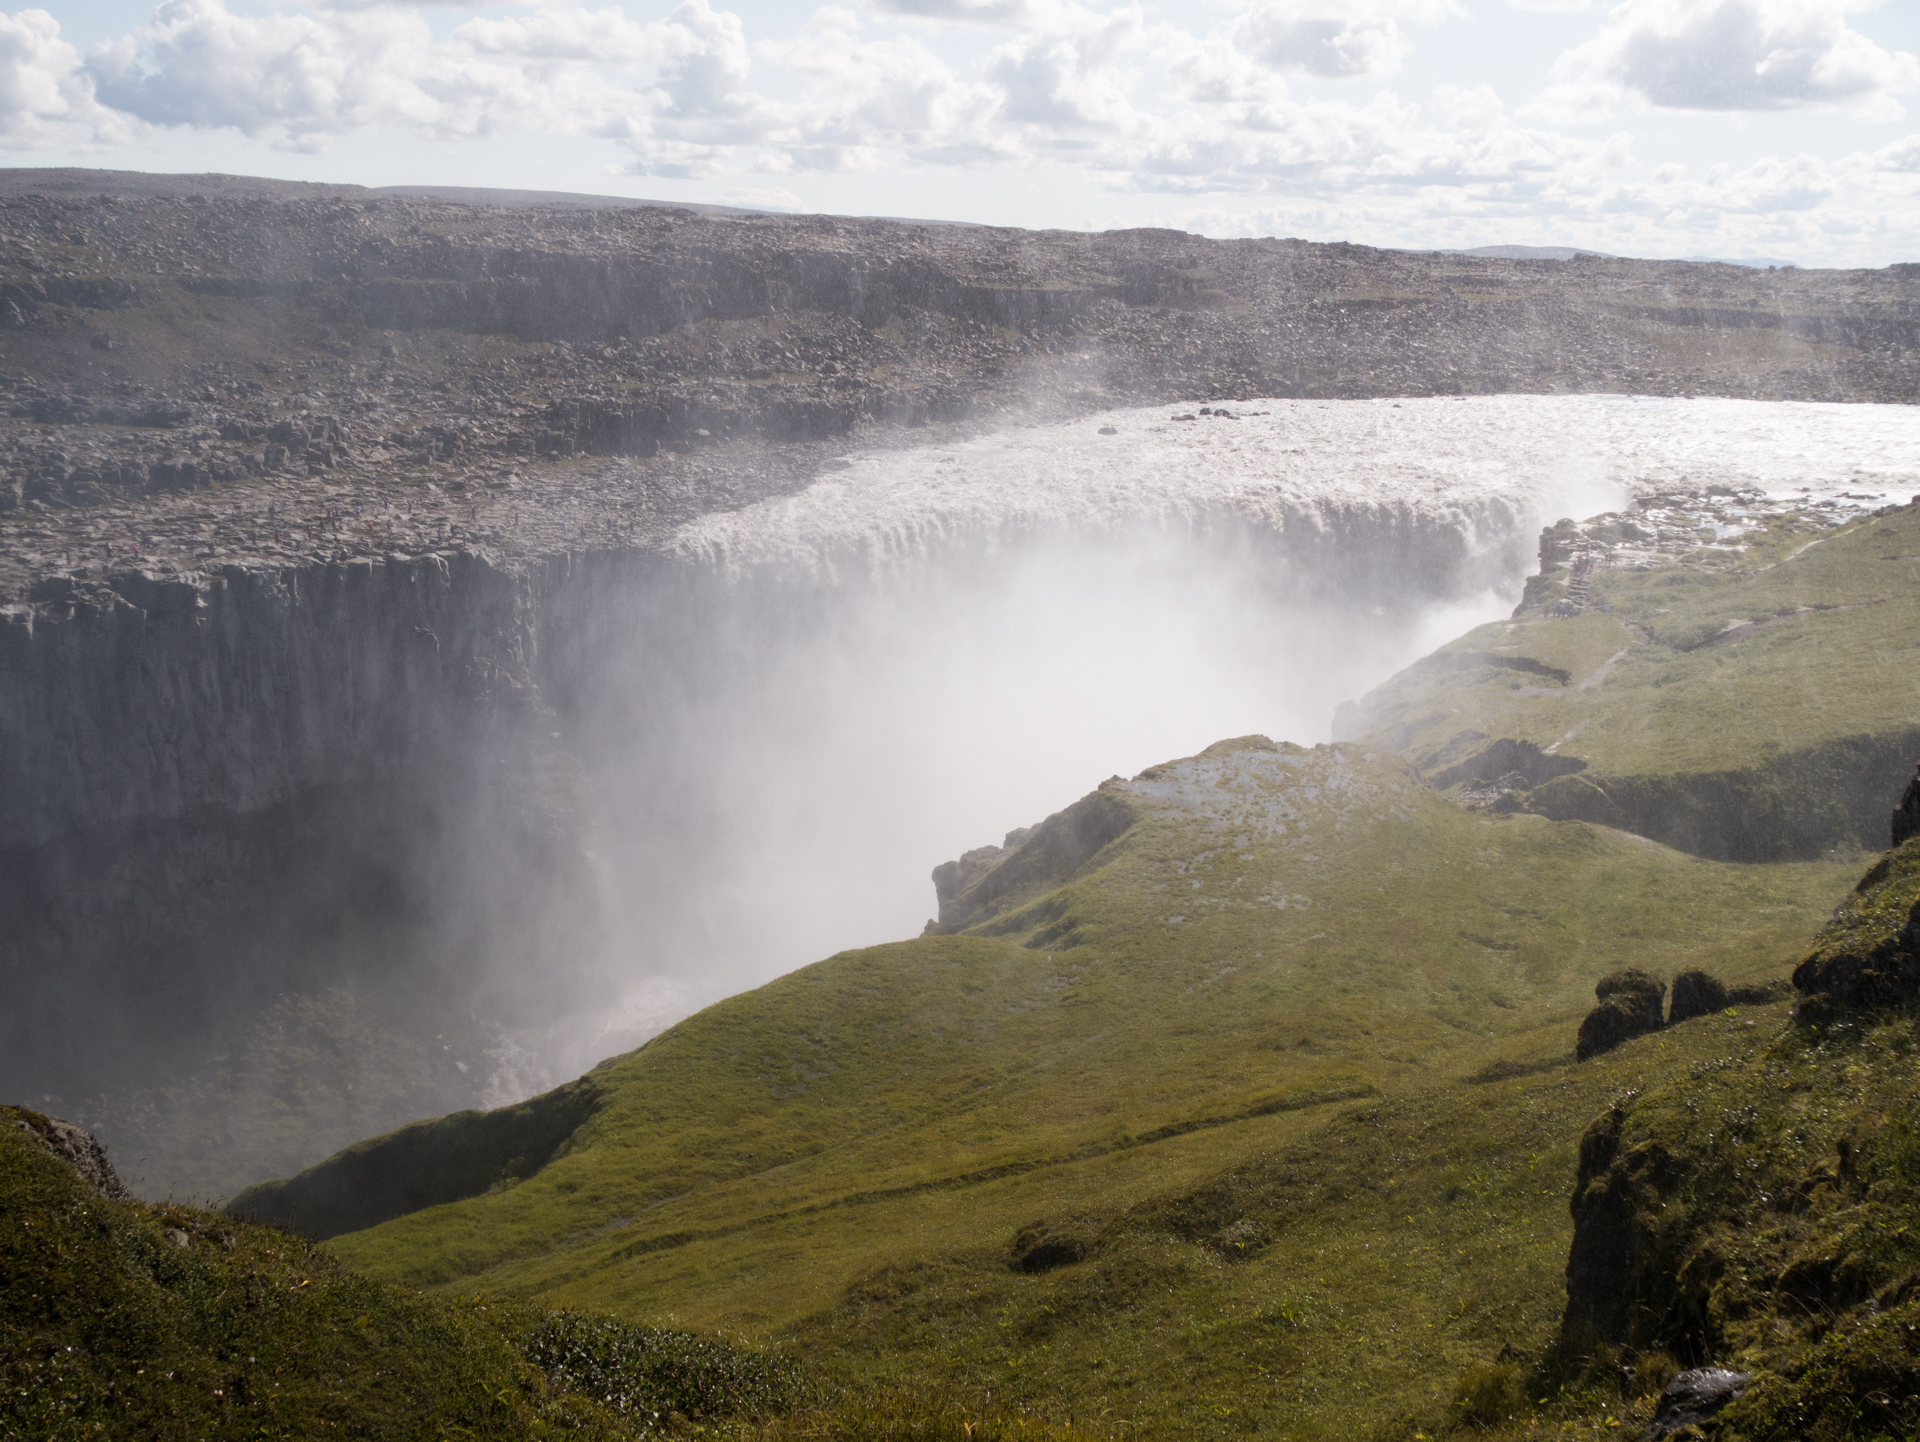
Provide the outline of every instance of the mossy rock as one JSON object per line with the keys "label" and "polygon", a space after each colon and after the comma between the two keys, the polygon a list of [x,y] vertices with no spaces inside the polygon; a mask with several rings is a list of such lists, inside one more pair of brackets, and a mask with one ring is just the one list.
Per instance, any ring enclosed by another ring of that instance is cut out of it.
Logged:
{"label": "mossy rock", "polygon": [[1105,1245],[1107,1227],[1102,1219],[1084,1215],[1035,1221],[1015,1233],[1011,1246],[1011,1262],[1015,1271],[1031,1274],[1041,1273],[1088,1260]]}
{"label": "mossy rock", "polygon": [[1800,996],[1796,1014],[1806,1024],[1830,1023],[1855,1010],[1908,1006],[1920,995],[1920,837],[1912,838],[1893,850],[1868,871],[1792,976]]}
{"label": "mossy rock", "polygon": [[1725,1010],[1730,1001],[1730,993],[1726,984],[1704,970],[1692,967],[1676,975],[1672,987],[1668,1021],[1669,1025]]}
{"label": "mossy rock", "polygon": [[[1567,1269],[1567,1308],[1549,1370],[1574,1389],[1616,1381],[1622,1358],[1657,1352],[1690,1367],[1739,1367],[1753,1382],[1715,1421],[1724,1434],[1769,1439],[1915,1435],[1920,1419],[1920,1243],[1910,1222],[1920,1204],[1920,1125],[1913,1116],[1913,1070],[1920,1053],[1920,1013],[1884,1006],[1920,885],[1920,838],[1876,863],[1835,914],[1796,979],[1827,986],[1802,998],[1798,1024],[1765,1036],[1753,1019],[1703,1014],[1688,1031],[1728,1038],[1728,1054],[1695,1062],[1689,1074],[1623,1099],[1591,1125],[1581,1143]],[[1676,1014],[1684,1013],[1700,979],[1676,978]]]}
{"label": "mossy rock", "polygon": [[1576,1044],[1576,1059],[1583,1061],[1613,1049],[1629,1039],[1661,1029],[1666,986],[1650,973],[1637,968],[1626,968],[1604,976],[1594,989],[1600,1004],[1582,1021]]}

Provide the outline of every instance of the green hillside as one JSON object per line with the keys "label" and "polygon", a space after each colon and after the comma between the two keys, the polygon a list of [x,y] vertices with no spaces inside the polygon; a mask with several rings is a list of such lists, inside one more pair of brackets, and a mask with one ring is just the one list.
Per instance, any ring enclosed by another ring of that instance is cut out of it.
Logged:
{"label": "green hillside", "polygon": [[[1884,844],[1887,811],[1920,751],[1920,505],[1892,508],[1839,525],[1818,507],[1752,513],[1697,497],[1681,513],[1699,529],[1676,527],[1673,508],[1560,524],[1543,542],[1551,557],[1515,618],[1477,628],[1382,685],[1341,716],[1338,732],[1406,755],[1442,787],[1515,773],[1513,805],[1545,815],[1624,827],[1701,855],[1769,862]],[[1584,608],[1568,617],[1568,591],[1584,556],[1591,565]],[[1499,740],[1525,742],[1527,751],[1493,750]],[[1723,542],[1712,533],[1753,527]]]}
{"label": "green hillside", "polygon": [[[1248,737],[1102,788],[1078,807],[1123,810],[1120,835],[1062,876],[1045,866],[980,905],[970,930],[844,954],[711,1008],[591,1075],[595,1108],[546,1163],[518,1176],[504,1145],[488,1189],[331,1242],[350,1265],[418,1287],[492,1292],[782,1341],[834,1374],[919,1388],[961,1385],[1075,1418],[1129,1416],[1230,1433],[1273,1411],[1274,1366],[1311,1379],[1285,1415],[1338,1433],[1443,1404],[1454,1374],[1505,1341],[1541,1334],[1556,1318],[1574,1137],[1611,1092],[1710,1044],[1685,1027],[1597,1064],[1572,1065],[1572,1034],[1600,975],[1629,963],[1665,972],[1703,964],[1734,983],[1779,980],[1859,862],[1729,866],[1586,824],[1476,814],[1431,791],[1403,760],[1359,746],[1290,747]],[[235,1206],[289,1214],[323,1196],[335,1160],[298,1179],[246,1193]],[[1029,1272],[1015,1237],[1038,1221],[1081,1261]],[[447,1120],[362,1146],[424,1157]],[[1260,1348],[1212,1345],[1247,1327],[1272,1330]],[[1377,1353],[1388,1373],[1355,1372],[1354,1349]]]}
{"label": "green hillside", "polygon": [[818,1389],[793,1363],[705,1339],[483,1299],[441,1300],[355,1274],[309,1240],[197,1209],[132,1201],[108,1172],[104,1193],[38,1137],[58,1134],[59,1125],[26,1110],[0,1106],[0,1437],[45,1439],[345,1436],[391,1441],[453,1437],[614,1439],[647,1437],[671,1413],[748,1422],[816,1402]]}
{"label": "green hillside", "polygon": [[[1912,585],[1920,516],[1909,507],[1838,525],[1815,508],[1774,508],[1738,538],[1676,526],[1671,506],[1549,533],[1545,569],[1515,620],[1479,629],[1387,683],[1342,719],[1358,740],[1308,749],[1249,736],[1102,786],[1069,809],[936,871],[941,921],[922,938],[840,955],[706,1010],[561,1091],[500,1113],[458,1115],[368,1140],[298,1177],[249,1189],[235,1206],[308,1227],[353,1267],[434,1293],[488,1293],[776,1343],[837,1384],[912,1400],[956,1396],[1104,1435],[1406,1436],[1467,1428],[1581,1431],[1651,1409],[1650,1379],[1686,1361],[1625,1337],[1590,1345],[1560,1336],[1583,1130],[1616,1104],[1796,1044],[1786,980],[1878,845],[1915,755]],[[1736,1003],[1575,1063],[1574,1034],[1603,975],[1631,966],[1663,979],[1700,967],[1734,988]],[[1642,1379],[1621,1394],[1621,1357]]]}
{"label": "green hillside", "polygon": [[1913,1437],[1920,1426],[1920,1140],[1916,1119],[1920,1030],[1912,1006],[1920,987],[1920,840],[1910,840],[1868,870],[1795,972],[1799,1023],[1778,1029],[1722,1027],[1715,1046],[1653,1087],[1617,1094],[1580,1137],[1564,1317],[1550,1347],[1476,1368],[1469,1386],[1485,1430],[1510,1437],[1591,1436],[1596,1427],[1652,1424],[1663,1385],[1684,1367],[1734,1372],[1735,1395],[1702,1420],[1716,1437],[1764,1442],[1839,1442],[1843,1439]]}

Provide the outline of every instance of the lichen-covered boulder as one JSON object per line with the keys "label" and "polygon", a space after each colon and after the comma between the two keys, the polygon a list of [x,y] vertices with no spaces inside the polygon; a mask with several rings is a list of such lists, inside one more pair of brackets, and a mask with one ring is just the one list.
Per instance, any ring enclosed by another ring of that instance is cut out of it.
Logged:
{"label": "lichen-covered boulder", "polygon": [[1582,1022],[1576,1042],[1576,1059],[1583,1061],[1605,1052],[1634,1037],[1662,1028],[1666,985],[1647,971],[1628,967],[1604,976],[1595,988],[1599,1004]]}
{"label": "lichen-covered boulder", "polygon": [[1676,974],[1673,982],[1669,1007],[1668,1024],[1672,1025],[1699,1016],[1712,1014],[1723,1010],[1730,1004],[1730,992],[1726,985],[1705,970],[1689,969]]}

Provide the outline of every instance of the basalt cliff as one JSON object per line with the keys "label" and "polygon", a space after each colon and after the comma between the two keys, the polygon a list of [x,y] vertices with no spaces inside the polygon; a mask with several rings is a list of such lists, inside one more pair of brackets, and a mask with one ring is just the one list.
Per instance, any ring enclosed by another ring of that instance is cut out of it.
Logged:
{"label": "basalt cliff", "polygon": [[[1864,400],[1910,400],[1920,375],[1913,267],[1838,274],[1614,260],[1516,261],[1276,240],[1217,242],[1160,231],[1092,235],[488,197],[79,171],[12,171],[0,176],[0,959],[10,997],[0,1080],[27,1100],[164,1084],[190,1058],[235,1058],[234,1038],[256,1019],[344,985],[376,999],[354,1028],[403,1017],[418,1044],[402,1066],[334,1082],[335,1113],[273,1171],[409,1117],[476,1102],[493,1020],[546,1017],[595,996],[593,866],[576,825],[597,660],[640,602],[685,579],[664,543],[683,522],[797,491],[859,453],[1149,402],[1224,427],[1241,399],[1594,391]],[[1358,555],[1358,585],[1401,585],[1421,518],[1362,504],[1313,544]],[[1612,811],[1535,784],[1527,804],[1544,815],[1638,816],[1642,792],[1592,772]],[[294,1027],[318,1055],[338,1046],[328,1003]],[[1823,822],[1776,844],[1801,856],[1854,834]],[[1445,755],[1394,734],[1381,741],[1429,769]],[[1710,856],[1726,851],[1649,821],[1639,829]],[[472,1004],[456,1016],[434,1007],[451,988]],[[305,1104],[271,1083],[276,1117]]]}

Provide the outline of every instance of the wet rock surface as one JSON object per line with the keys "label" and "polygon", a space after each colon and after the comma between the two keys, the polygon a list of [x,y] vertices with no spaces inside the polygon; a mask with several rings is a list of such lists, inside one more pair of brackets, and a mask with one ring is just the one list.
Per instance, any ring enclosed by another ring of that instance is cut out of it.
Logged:
{"label": "wet rock surface", "polygon": [[1737,1397],[1750,1379],[1750,1374],[1718,1368],[1700,1368],[1683,1372],[1673,1378],[1661,1394],[1652,1423],[1644,1435],[1646,1442],[1655,1442],[1709,1422],[1718,1412]]}

